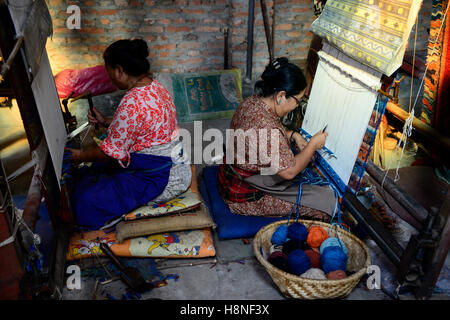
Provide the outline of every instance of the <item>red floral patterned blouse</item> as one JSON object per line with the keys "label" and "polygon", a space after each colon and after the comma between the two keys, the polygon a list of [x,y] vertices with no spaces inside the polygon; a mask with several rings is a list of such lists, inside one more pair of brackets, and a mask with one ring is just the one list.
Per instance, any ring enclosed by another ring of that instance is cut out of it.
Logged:
{"label": "red floral patterned blouse", "polygon": [[130,160],[130,153],[139,151],[152,146],[164,144],[169,142],[178,134],[179,128],[177,122],[176,110],[172,99],[168,91],[158,81],[153,80],[151,84],[147,86],[133,88],[126,93],[115,112],[113,119],[107,131],[107,136],[100,145],[101,150],[107,155],[118,160],[123,167],[127,167]]}

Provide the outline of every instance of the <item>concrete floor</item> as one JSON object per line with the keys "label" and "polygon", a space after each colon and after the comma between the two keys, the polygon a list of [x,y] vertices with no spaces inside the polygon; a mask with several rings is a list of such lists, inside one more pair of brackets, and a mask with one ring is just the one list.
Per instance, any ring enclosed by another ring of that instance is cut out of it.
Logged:
{"label": "concrete floor", "polygon": [[[161,271],[164,275],[173,274],[179,275],[177,280],[167,280],[167,285],[142,294],[142,299],[184,300],[286,300],[263,267],[254,256],[251,243],[245,244],[241,239],[225,240],[219,240],[216,236],[215,243],[217,253],[216,258],[217,263],[211,263],[211,259],[202,259],[206,263],[200,265],[166,268],[171,265],[188,262],[199,262],[201,259],[174,259],[170,261],[165,261],[165,265]],[[84,277],[81,290],[63,290],[63,299],[70,300],[92,300],[96,279],[92,277]],[[362,280],[346,300],[390,300],[391,298],[381,290],[369,290]],[[120,280],[98,287],[98,299],[104,299],[108,294],[120,300],[125,291],[126,287]],[[143,274],[144,278],[153,279]],[[125,263],[127,259],[122,259]]]}

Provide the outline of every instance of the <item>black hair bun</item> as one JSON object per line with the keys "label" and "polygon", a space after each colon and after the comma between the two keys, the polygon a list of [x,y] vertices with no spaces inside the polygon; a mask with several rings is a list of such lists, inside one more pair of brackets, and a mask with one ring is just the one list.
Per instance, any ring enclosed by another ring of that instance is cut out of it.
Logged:
{"label": "black hair bun", "polygon": [[141,59],[145,59],[148,57],[149,53],[148,45],[147,45],[146,41],[145,41],[141,39],[134,39],[130,41],[130,53],[134,56]]}
{"label": "black hair bun", "polygon": [[290,63],[287,57],[279,57],[267,65],[261,76],[261,79],[255,83],[255,92],[265,97],[267,97],[279,91],[285,91],[287,97],[300,93],[307,85],[306,79],[300,68],[294,64]]}

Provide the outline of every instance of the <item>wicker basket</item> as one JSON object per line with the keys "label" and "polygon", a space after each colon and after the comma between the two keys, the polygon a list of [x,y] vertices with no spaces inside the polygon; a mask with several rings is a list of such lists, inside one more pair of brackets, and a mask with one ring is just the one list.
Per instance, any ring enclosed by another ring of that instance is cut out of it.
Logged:
{"label": "wicker basket", "polygon": [[[288,223],[286,219],[268,225],[259,230],[254,239],[253,244],[254,253],[259,261],[266,269],[272,279],[279,288],[283,295],[289,298],[310,299],[323,299],[340,298],[348,296],[361,279],[366,272],[366,268],[370,265],[371,261],[369,250],[363,242],[350,233],[339,228],[338,233],[339,238],[343,241],[348,249],[348,254],[347,271],[355,273],[343,279],[335,280],[320,280],[304,278],[296,275],[285,272],[277,268],[266,260],[261,253],[261,249],[267,257],[271,244],[271,236],[280,225]],[[320,225],[328,231],[331,225],[327,223],[319,222],[308,220],[297,220],[308,228],[314,225]],[[336,236],[336,231],[334,227],[329,236]]]}

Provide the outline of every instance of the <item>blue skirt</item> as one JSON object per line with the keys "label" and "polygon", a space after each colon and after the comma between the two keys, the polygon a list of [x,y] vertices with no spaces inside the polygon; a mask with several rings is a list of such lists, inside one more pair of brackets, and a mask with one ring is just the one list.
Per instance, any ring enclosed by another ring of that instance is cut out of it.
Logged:
{"label": "blue skirt", "polygon": [[76,178],[74,191],[72,194],[71,201],[77,224],[88,229],[96,230],[104,226],[106,222],[129,212],[138,207],[146,204],[161,194],[165,188],[168,182],[172,161],[170,157],[131,153],[130,163],[127,168],[122,168],[115,159],[104,163],[95,163],[90,167],[83,167]]}

